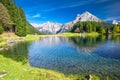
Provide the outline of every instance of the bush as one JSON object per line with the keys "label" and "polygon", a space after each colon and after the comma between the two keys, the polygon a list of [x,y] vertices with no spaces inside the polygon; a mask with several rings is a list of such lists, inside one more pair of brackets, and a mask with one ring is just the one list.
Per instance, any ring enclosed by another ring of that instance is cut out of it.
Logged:
{"label": "bush", "polygon": [[1,24],[0,26],[0,34],[2,34],[4,30]]}

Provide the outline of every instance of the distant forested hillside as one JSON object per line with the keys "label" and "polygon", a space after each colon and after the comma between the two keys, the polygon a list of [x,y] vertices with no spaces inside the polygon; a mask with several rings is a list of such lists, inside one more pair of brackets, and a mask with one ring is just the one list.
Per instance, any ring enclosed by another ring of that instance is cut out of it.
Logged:
{"label": "distant forested hillside", "polygon": [[83,22],[78,22],[75,24],[74,25],[71,31],[71,32],[82,33],[86,32],[87,33],[96,32],[104,34],[113,33],[120,33],[120,25],[115,25],[107,23],[103,22],[105,23],[101,23],[90,21],[87,21]]}
{"label": "distant forested hillside", "polygon": [[19,36],[26,36],[28,34],[36,34],[34,33],[40,34],[39,30],[38,32],[32,25],[28,24],[30,23],[26,20],[26,16],[22,8],[19,8],[14,1],[15,0],[0,0],[0,33],[3,33],[3,31],[10,31],[14,32]]}

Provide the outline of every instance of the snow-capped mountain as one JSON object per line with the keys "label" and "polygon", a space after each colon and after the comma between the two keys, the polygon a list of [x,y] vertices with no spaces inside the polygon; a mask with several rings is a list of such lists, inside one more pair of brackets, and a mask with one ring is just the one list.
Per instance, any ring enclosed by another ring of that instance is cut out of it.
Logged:
{"label": "snow-capped mountain", "polygon": [[41,32],[48,34],[56,34],[57,32],[58,31],[59,31],[62,25],[62,24],[50,22],[45,22],[47,23],[40,24],[39,27],[36,28]]}
{"label": "snow-capped mountain", "polygon": [[41,32],[48,34],[52,34],[61,33],[71,29],[75,23],[79,22],[90,21],[99,22],[103,22],[103,21],[92,14],[89,12],[87,11],[81,14],[82,15],[78,14],[75,19],[75,20],[72,21],[62,25],[62,24],[50,22],[44,23],[43,24],[39,24],[39,27],[37,24],[37,29]]}
{"label": "snow-capped mountain", "polygon": [[[77,14],[77,18],[76,16],[75,20],[72,21],[67,23],[62,26],[63,29],[61,29],[62,31],[60,32],[65,32],[63,31],[68,30],[72,28],[75,23],[80,22],[90,21],[99,22],[103,22],[103,21],[92,14],[89,12],[87,11],[83,13],[80,15],[81,14]],[[64,29],[66,30],[63,30]]]}
{"label": "snow-capped mountain", "polygon": [[112,24],[117,24],[115,25],[119,24],[119,21],[115,20],[113,20]]}
{"label": "snow-capped mountain", "polygon": [[88,11],[84,12],[84,13],[80,15],[79,13],[76,18],[73,22],[74,23],[78,22],[78,21],[82,22],[83,21],[88,21],[101,22],[103,20],[101,20],[89,12]]}

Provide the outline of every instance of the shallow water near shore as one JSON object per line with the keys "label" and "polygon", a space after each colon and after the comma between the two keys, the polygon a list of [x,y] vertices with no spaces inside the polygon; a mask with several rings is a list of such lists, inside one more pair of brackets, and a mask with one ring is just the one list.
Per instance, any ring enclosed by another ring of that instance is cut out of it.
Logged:
{"label": "shallow water near shore", "polygon": [[109,80],[119,80],[120,78],[120,36],[105,36],[101,35],[97,37],[88,37],[84,36],[78,37],[67,37],[63,36],[59,37],[60,36],[55,36],[41,37],[40,40],[33,41],[27,42],[21,42],[14,45],[14,46],[7,50],[0,52],[0,55],[2,55],[7,58],[9,58],[17,62],[22,62],[23,65],[27,63],[32,67],[41,68],[48,70],[51,70],[66,74],[67,75],[71,74],[76,75],[95,75],[100,77],[101,79],[102,80],[106,80],[108,76]]}
{"label": "shallow water near shore", "polygon": [[102,78],[106,77],[107,76],[115,80],[120,79],[120,41],[120,36],[114,37],[108,36],[88,37],[82,36],[84,37],[68,37],[70,38],[54,36],[50,37],[50,36],[48,37],[44,37],[37,41],[34,41],[30,43],[29,50],[29,64],[33,67],[48,69],[57,71],[61,72],[65,74],[82,74],[86,75],[93,74],[100,76]]}

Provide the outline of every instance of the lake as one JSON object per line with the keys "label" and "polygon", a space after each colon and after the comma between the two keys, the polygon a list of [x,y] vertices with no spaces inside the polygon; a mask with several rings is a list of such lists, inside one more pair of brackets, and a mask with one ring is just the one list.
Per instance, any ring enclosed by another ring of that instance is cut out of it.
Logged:
{"label": "lake", "polygon": [[101,77],[101,80],[107,80],[105,79],[107,76],[112,79],[109,80],[119,80],[120,78],[120,36],[105,36],[101,35],[97,37],[87,37],[83,36],[79,37],[62,37],[56,36],[42,37],[38,40],[29,42],[21,42],[17,44],[8,50],[6,50],[2,53],[0,53],[0,55],[2,55],[5,57],[10,58],[16,61],[21,62],[24,64],[29,63],[29,65],[33,67],[46,69],[55,71],[63,73],[66,75],[72,74],[75,75],[88,75],[93,74],[98,76]]}
{"label": "lake", "polygon": [[37,41],[34,41],[30,43],[29,50],[29,64],[33,67],[41,68],[58,71],[63,73],[66,74],[82,74],[86,75],[93,74],[100,76],[102,78],[108,76],[115,80],[116,80],[120,79],[120,41],[120,36],[101,36],[103,35],[96,37],[84,37],[86,36],[78,37],[62,37],[54,36],[44,37]]}

